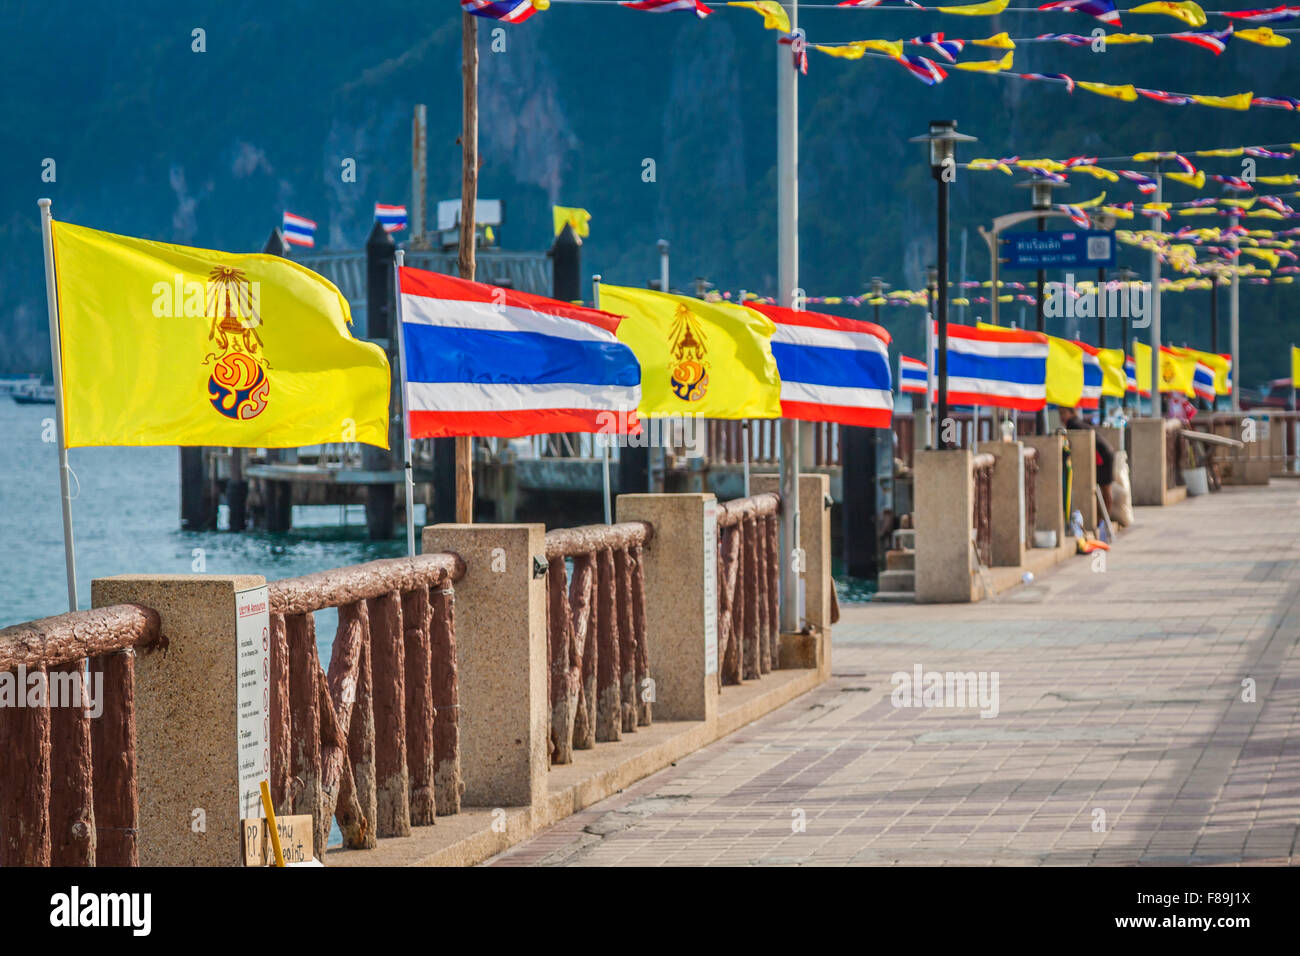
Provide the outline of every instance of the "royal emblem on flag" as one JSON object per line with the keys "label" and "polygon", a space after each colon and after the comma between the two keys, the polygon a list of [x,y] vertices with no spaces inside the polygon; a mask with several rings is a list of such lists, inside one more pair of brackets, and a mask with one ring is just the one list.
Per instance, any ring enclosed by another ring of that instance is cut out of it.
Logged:
{"label": "royal emblem on flag", "polygon": [[263,343],[257,329],[263,323],[257,308],[255,289],[242,270],[226,266],[216,266],[208,276],[207,311],[211,319],[208,340],[214,343],[216,350],[207,354],[203,364],[213,363],[208,382],[209,399],[214,409],[223,416],[239,421],[255,419],[268,405],[269,389],[266,358],[257,351]]}
{"label": "royal emblem on flag", "polygon": [[670,330],[671,353],[676,362],[669,367],[672,392],[680,399],[691,403],[704,399],[709,383],[706,341],[698,319],[686,304],[679,304],[676,310],[673,323]]}

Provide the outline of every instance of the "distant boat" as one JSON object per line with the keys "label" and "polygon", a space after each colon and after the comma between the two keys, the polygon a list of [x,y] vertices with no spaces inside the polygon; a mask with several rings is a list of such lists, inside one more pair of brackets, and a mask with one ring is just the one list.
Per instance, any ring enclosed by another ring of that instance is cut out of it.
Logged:
{"label": "distant boat", "polygon": [[15,386],[11,392],[12,397],[15,403],[27,405],[36,404],[55,404],[55,389],[53,385],[43,385],[35,382],[29,383],[24,382]]}

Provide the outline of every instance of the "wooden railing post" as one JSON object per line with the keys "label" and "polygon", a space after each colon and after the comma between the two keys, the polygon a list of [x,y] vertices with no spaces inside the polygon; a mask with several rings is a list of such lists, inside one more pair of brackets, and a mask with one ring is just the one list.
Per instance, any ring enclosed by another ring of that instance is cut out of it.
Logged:
{"label": "wooden railing post", "polygon": [[429,825],[435,822],[436,804],[433,786],[434,768],[433,741],[435,715],[432,696],[431,611],[428,587],[419,587],[402,593],[401,613],[404,630],[404,656],[406,767],[409,779],[409,812],[411,825]]}
{"label": "wooden railing post", "polygon": [[[32,866],[47,867],[51,864],[51,842],[49,801],[52,776],[50,710],[47,706],[6,707],[0,707],[0,819],[12,823],[0,837],[0,867]],[[31,668],[26,680],[46,680],[44,668]]]}
{"label": "wooden railing post", "polygon": [[94,815],[96,827],[96,866],[101,867],[128,867],[138,865],[139,800],[137,782],[135,701],[135,650],[128,649],[90,659],[91,675],[101,675],[105,696],[102,713],[91,725],[94,784]]}
{"label": "wooden railing post", "polygon": [[373,685],[374,691],[375,757],[377,785],[378,837],[408,836],[411,831],[409,796],[409,777],[406,759],[405,664],[401,595],[394,591],[369,601]]}
{"label": "wooden railing post", "polygon": [[461,767],[460,744],[460,715],[457,641],[455,633],[455,606],[454,591],[450,580],[445,580],[431,589],[431,628],[432,692],[434,712],[434,729],[433,748],[435,801],[438,815],[459,814],[465,785]]}
{"label": "wooden railing post", "polygon": [[54,680],[76,688],[69,698],[50,708],[50,738],[58,744],[53,747],[49,813],[51,832],[51,866],[95,866],[95,821],[93,809],[93,778],[90,723],[84,704],[87,700],[83,660],[50,668],[49,675],[52,687]]}

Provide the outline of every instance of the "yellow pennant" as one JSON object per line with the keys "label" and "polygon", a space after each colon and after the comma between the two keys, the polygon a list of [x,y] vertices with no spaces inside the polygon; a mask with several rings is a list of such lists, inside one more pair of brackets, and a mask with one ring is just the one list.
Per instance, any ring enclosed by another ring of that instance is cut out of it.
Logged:
{"label": "yellow pennant", "polygon": [[1204,157],[1234,157],[1241,156],[1244,152],[1244,147],[1238,147],[1234,148],[1229,148],[1205,150],[1196,151],[1193,155]]}
{"label": "yellow pennant", "polygon": [[1009,0],[986,0],[986,2],[960,6],[941,6],[937,8],[941,13],[975,16],[991,16],[999,14],[1004,11],[1009,4]]}
{"label": "yellow pennant", "polygon": [[322,443],[357,442],[388,448],[390,368],[382,348],[351,337],[349,304],[333,284],[294,261],[273,255],[224,253],[116,235],[57,221],[53,228],[65,400],[63,411],[68,445],[292,447]]}
{"label": "yellow pennant", "polygon": [[1239,30],[1234,30],[1233,37],[1268,47],[1284,47],[1290,44],[1290,38],[1275,33],[1271,28],[1265,26],[1261,27]]}
{"label": "yellow pennant", "polygon": [[869,50],[883,53],[893,57],[900,57],[903,52],[903,41],[875,40],[860,40],[836,46],[814,44],[815,48],[822,52],[832,56],[852,60],[860,59]]}
{"label": "yellow pennant", "polygon": [[776,30],[787,34],[791,32],[790,22],[787,13],[781,4],[775,0],[729,0],[726,5],[749,9],[759,13],[763,18],[763,25],[765,29]]}
{"label": "yellow pennant", "polygon": [[1070,172],[1082,172],[1092,176],[1097,179],[1109,182],[1117,182],[1120,177],[1112,171],[1096,166],[1084,164],[1070,167]]}
{"label": "yellow pennant", "polygon": [[1253,96],[1253,91],[1227,96],[1203,95],[1191,94],[1191,99],[1198,104],[1211,107],[1241,111],[1249,110]]}
{"label": "yellow pennant", "polygon": [[1300,175],[1294,174],[1284,174],[1265,176],[1256,176],[1256,182],[1272,185],[1292,185],[1300,183]]}
{"label": "yellow pennant", "polygon": [[1118,219],[1130,219],[1134,218],[1134,214],[1131,209],[1115,206],[1108,205],[1101,207],[1102,211]]}
{"label": "yellow pennant", "polygon": [[1182,172],[1165,172],[1164,177],[1191,186],[1197,189],[1202,189],[1205,184],[1205,174],[1203,170],[1197,170],[1196,174],[1190,174]]}
{"label": "yellow pennant", "polygon": [[1143,43],[1153,43],[1153,36],[1149,35],[1132,33],[1127,34],[1117,33],[1106,35],[1105,40],[1106,45],[1125,45]]}
{"label": "yellow pennant", "polygon": [[968,169],[979,171],[986,171],[997,170],[1009,175],[1014,175],[1010,166],[998,159],[986,158],[970,160],[967,164]]}
{"label": "yellow pennant", "polygon": [[1096,94],[1129,102],[1135,101],[1139,96],[1132,84],[1116,85],[1086,81],[1078,81],[1076,85],[1083,89]]}
{"label": "yellow pennant", "polygon": [[973,45],[985,47],[1004,49],[1015,49],[1015,43],[1006,32],[1001,32],[992,36],[982,39],[978,39],[971,41]]}
{"label": "yellow pennant", "polygon": [[1171,0],[1157,0],[1130,9],[1124,12],[1140,14],[1161,14],[1173,17],[1191,26],[1196,27],[1204,26],[1208,21],[1202,8],[1190,0],[1180,0],[1180,2],[1171,2]]}
{"label": "yellow pennant", "polygon": [[1000,60],[986,61],[960,62],[953,64],[955,68],[967,71],[993,73],[1004,71],[1012,68],[1014,52],[1008,51]]}

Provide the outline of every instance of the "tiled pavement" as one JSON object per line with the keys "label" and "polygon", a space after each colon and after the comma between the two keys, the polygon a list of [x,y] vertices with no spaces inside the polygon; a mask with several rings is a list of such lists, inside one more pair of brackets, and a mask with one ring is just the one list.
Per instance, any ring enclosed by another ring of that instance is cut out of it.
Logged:
{"label": "tiled pavement", "polygon": [[[900,864],[1289,864],[1296,860],[1300,807],[1300,482],[1275,479],[1269,488],[1233,489],[1164,509],[1138,509],[1138,526],[1120,538],[1103,571],[1079,556],[1036,581],[978,605],[847,607],[834,635],[834,679],[783,708],[493,859],[491,865]],[[919,665],[926,671],[997,672],[1000,712],[988,719],[972,708],[895,708],[890,674]],[[1243,701],[1245,679],[1254,681],[1255,702]]]}

